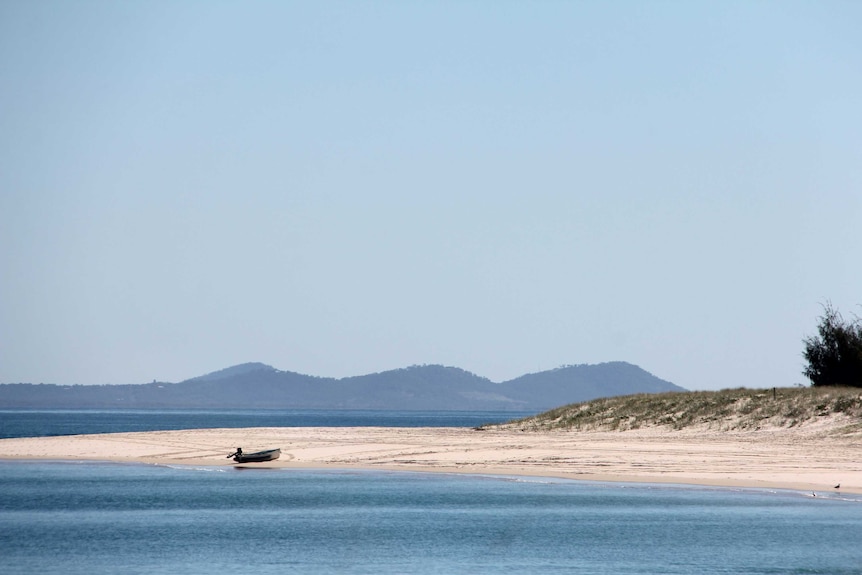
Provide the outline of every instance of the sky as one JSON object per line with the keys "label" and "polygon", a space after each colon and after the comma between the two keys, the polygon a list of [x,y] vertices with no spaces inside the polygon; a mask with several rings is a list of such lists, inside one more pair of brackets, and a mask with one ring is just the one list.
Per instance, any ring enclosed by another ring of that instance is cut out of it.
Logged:
{"label": "sky", "polygon": [[802,338],[814,334],[824,305],[831,304],[847,318],[862,314],[862,3],[847,1],[623,1],[293,2],[0,0],[0,382],[80,384],[175,382],[252,360],[312,376],[346,377],[423,364],[453,365],[498,382],[563,365],[625,360],[689,390],[805,385]]}

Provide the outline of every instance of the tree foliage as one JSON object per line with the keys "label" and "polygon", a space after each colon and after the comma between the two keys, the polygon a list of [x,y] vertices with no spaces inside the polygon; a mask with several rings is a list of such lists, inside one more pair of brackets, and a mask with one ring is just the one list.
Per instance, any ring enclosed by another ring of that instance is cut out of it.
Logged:
{"label": "tree foliage", "polygon": [[858,317],[851,321],[845,321],[839,312],[827,304],[821,317],[817,336],[809,336],[803,340],[805,345],[804,356],[808,363],[803,373],[811,382],[813,386],[830,386],[839,385],[857,387],[862,387],[862,321]]}

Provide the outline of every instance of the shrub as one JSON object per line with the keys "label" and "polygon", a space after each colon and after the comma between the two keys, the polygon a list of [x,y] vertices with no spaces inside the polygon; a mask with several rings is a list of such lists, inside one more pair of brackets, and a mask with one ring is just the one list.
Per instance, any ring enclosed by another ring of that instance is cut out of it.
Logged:
{"label": "shrub", "polygon": [[813,386],[834,386],[839,385],[855,387],[862,387],[862,320],[856,318],[851,322],[844,320],[838,311],[834,310],[830,304],[826,304],[818,329],[818,336],[807,337],[803,340],[805,347],[804,356],[808,364],[803,373],[811,382]]}

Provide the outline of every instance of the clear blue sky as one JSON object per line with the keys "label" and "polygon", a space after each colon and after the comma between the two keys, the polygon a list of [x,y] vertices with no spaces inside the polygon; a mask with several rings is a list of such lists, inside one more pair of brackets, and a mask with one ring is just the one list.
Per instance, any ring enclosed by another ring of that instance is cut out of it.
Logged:
{"label": "clear blue sky", "polygon": [[583,2],[288,2],[0,1],[0,382],[111,383],[178,381],[249,360],[312,375],[343,377],[426,363],[458,366],[496,381],[568,364],[625,360],[688,389],[788,386],[803,382],[802,338],[813,333],[827,300],[847,316],[862,315],[862,3],[849,1]]}

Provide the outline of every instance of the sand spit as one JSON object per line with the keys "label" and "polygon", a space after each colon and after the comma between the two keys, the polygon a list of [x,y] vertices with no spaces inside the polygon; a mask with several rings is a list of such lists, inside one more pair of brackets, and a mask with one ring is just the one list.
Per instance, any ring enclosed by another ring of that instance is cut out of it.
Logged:
{"label": "sand spit", "polygon": [[862,493],[862,437],[852,435],[835,437],[813,432],[782,430],[737,433],[693,431],[670,431],[659,428],[620,432],[529,432],[494,428],[481,431],[464,428],[246,428],[143,432],[0,440],[0,459],[98,460],[158,464],[225,466],[235,465],[225,457],[239,445],[247,452],[278,447],[282,448],[281,460],[247,467],[312,468],[351,468],[540,476],[602,481],[641,482],[792,489],[819,492],[834,492],[839,484],[841,492]]}

